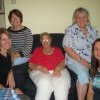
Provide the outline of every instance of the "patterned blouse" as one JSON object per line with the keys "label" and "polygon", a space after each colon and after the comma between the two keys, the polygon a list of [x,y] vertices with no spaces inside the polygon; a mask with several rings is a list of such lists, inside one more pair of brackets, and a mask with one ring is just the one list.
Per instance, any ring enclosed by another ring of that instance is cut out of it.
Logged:
{"label": "patterned blouse", "polygon": [[[97,32],[95,28],[91,26],[90,25],[86,26],[87,32],[88,33],[86,37],[78,26],[77,24],[74,24],[65,29],[65,35],[63,41],[63,47],[65,48],[66,47],[70,47],[83,58],[90,62],[91,60],[91,51],[92,47],[91,46],[94,41],[98,36]],[[66,52],[66,59],[68,64],[72,64],[74,60],[75,59],[73,59],[69,56],[68,56]]]}

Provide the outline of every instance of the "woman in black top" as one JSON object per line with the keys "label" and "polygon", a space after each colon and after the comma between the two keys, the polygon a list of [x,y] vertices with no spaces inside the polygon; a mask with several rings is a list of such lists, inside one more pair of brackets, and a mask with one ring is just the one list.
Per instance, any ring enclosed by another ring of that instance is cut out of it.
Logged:
{"label": "woman in black top", "polygon": [[[11,40],[9,34],[6,29],[2,28],[0,30],[0,89],[6,87],[15,88],[15,81],[13,75],[13,73],[11,69],[12,65],[11,56]],[[20,99],[23,100],[30,100],[29,97],[28,97],[22,93],[22,91],[20,89],[16,88],[17,89],[13,89],[15,90],[17,94],[19,94]]]}
{"label": "woman in black top", "polygon": [[10,52],[11,46],[11,42],[8,32],[7,33],[6,29],[1,28],[0,31],[0,88],[5,87],[9,87],[14,88],[15,86],[15,82],[13,76],[13,74],[11,70],[11,59]]}

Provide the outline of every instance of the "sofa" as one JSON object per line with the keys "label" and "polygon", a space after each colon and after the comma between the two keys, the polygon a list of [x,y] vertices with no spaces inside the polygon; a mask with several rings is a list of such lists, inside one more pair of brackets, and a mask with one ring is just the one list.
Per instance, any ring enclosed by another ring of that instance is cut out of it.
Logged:
{"label": "sofa", "polygon": [[[67,66],[66,67],[68,70],[70,74],[71,78],[71,86],[69,91],[68,100],[77,100],[76,84],[77,77],[75,73],[68,69]],[[36,87],[34,83],[33,83],[29,77],[25,80],[24,84],[24,88],[23,89],[24,93],[28,95],[29,97],[30,95],[31,100],[35,100],[34,99],[36,92]],[[52,45],[57,47],[60,48],[61,48],[63,54],[65,55],[65,54],[64,50],[62,46],[62,42],[64,35],[64,33],[50,33],[50,34],[52,38]],[[33,42],[32,53],[37,47],[41,46],[40,39],[40,34],[34,34],[33,37]],[[51,98],[50,100],[55,100],[54,97],[54,93],[52,93]]]}

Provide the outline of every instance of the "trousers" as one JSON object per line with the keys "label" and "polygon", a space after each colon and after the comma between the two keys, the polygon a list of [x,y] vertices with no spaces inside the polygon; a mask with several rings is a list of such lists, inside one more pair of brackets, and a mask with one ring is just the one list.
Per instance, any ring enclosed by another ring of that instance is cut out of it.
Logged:
{"label": "trousers", "polygon": [[52,92],[54,92],[55,100],[68,100],[68,96],[70,85],[71,80],[69,72],[68,73],[67,69],[65,69],[61,71],[61,76],[59,77],[55,77],[51,74],[53,74],[53,70],[51,71],[48,72],[50,73],[42,73],[42,72],[38,70],[34,71],[31,71],[29,75],[31,79],[35,84],[37,88],[35,99],[36,100],[41,100],[42,97],[42,100],[50,100],[50,95],[51,97]]}

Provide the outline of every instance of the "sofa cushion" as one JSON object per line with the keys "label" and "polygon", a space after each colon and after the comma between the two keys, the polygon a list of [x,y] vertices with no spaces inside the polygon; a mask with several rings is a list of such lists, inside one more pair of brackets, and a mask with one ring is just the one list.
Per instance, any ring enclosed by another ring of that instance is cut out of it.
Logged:
{"label": "sofa cushion", "polygon": [[[63,33],[52,33],[50,34],[52,38],[52,44],[51,45],[61,48],[61,49],[64,55],[64,53],[65,53],[62,46],[62,42],[64,35]],[[32,51],[35,51],[33,50],[37,48],[37,47],[41,46],[40,39],[40,34],[34,34],[33,37],[33,44]]]}

